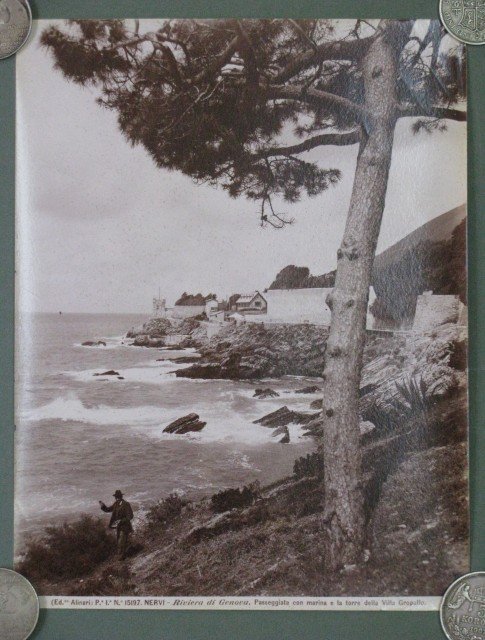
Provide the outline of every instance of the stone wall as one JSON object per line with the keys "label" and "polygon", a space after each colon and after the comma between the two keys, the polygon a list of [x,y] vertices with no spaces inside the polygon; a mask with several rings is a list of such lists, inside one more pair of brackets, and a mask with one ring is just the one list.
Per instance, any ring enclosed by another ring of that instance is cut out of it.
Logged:
{"label": "stone wall", "polygon": [[[272,289],[266,291],[264,295],[267,301],[267,313],[263,319],[260,315],[252,321],[256,322],[259,320],[270,323],[285,323],[294,324],[307,323],[321,325],[330,325],[331,312],[326,302],[327,295],[331,292],[333,288],[305,288],[303,289]],[[369,307],[376,297],[372,286],[369,293]],[[368,312],[367,328],[373,328],[373,316]]]}
{"label": "stone wall", "polygon": [[463,316],[463,305],[457,296],[453,295],[433,295],[432,292],[426,292],[417,298],[416,310],[413,325],[413,331],[425,331],[449,323],[457,324],[461,316]]}
{"label": "stone wall", "polygon": [[182,319],[197,316],[205,312],[205,305],[199,305],[195,306],[189,305],[177,305],[167,310],[167,317],[177,319]]}

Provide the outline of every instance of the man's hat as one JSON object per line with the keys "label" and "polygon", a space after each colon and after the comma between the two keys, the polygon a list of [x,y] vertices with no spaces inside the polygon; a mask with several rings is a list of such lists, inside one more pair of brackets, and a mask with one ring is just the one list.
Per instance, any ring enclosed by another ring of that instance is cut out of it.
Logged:
{"label": "man's hat", "polygon": [[123,496],[123,492],[122,494],[121,490],[117,489],[113,495],[113,497],[118,498],[122,498]]}

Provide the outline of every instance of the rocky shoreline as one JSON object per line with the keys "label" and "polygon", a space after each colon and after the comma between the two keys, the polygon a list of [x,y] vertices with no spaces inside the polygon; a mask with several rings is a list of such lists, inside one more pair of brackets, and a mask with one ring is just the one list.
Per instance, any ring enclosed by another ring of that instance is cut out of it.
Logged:
{"label": "rocky shoreline", "polygon": [[[44,594],[101,595],[211,595],[222,592],[228,595],[278,595],[299,593],[309,595],[438,595],[457,575],[468,571],[467,548],[467,391],[467,346],[465,333],[458,326],[449,324],[421,334],[367,336],[360,393],[362,481],[365,494],[367,545],[361,562],[331,574],[326,573],[322,527],[325,499],[323,458],[316,452],[295,460],[294,474],[266,487],[229,488],[194,503],[174,494],[163,498],[149,510],[145,523],[138,528],[130,557],[121,565],[114,560],[109,542],[106,557],[75,577],[54,573],[42,558],[58,553],[47,538],[28,549],[19,568]],[[196,362],[184,362],[188,367],[175,373],[223,375],[227,378],[253,380],[303,374],[309,376],[321,371],[326,335],[324,329],[300,325],[270,328],[247,325],[226,328],[209,341],[194,340],[198,327],[188,334],[200,351]],[[285,390],[278,385],[278,392],[261,382],[253,391],[254,404],[263,407],[265,398],[281,400],[281,406],[253,421],[263,429],[270,429],[275,442],[289,444],[292,425],[299,425],[306,436],[322,439],[320,384],[316,382],[292,390],[308,402],[308,409],[296,411],[285,404]],[[167,434],[182,435],[205,429],[204,417],[193,411],[162,428]],[[103,523],[91,523],[95,535],[106,535]],[[104,370],[104,375],[116,379],[123,369]],[[84,531],[86,519],[77,525]]]}
{"label": "rocky shoreline", "polygon": [[[281,379],[285,376],[304,376],[319,381],[323,370],[325,349],[328,332],[327,328],[308,325],[288,325],[264,326],[259,324],[227,325],[209,341],[198,320],[190,319],[175,322],[156,317],[138,329],[127,334],[134,339],[133,346],[160,345],[157,349],[177,352],[189,345],[198,349],[196,353],[156,359],[172,362],[174,366],[172,373],[178,378],[262,381],[266,379]],[[434,402],[456,390],[466,388],[466,335],[460,327],[449,324],[421,334],[372,333],[367,335],[360,391],[361,421],[361,435],[368,440],[373,435],[399,431],[399,425],[414,400]],[[299,425],[305,430],[302,435],[318,437],[321,431],[321,414],[322,402],[318,395],[322,384],[309,384],[292,392],[303,397],[308,396],[308,411],[293,411],[286,406],[283,397],[280,408],[255,420],[256,424],[273,428],[272,437],[279,437],[278,442],[285,444],[290,442],[289,425]],[[167,433],[182,434],[201,431],[207,424],[194,413],[197,418],[192,421],[183,416],[163,430]],[[256,388],[253,395],[254,399],[277,398],[287,392],[262,386]],[[112,378],[124,380],[122,372],[113,369],[93,374],[101,379]],[[184,336],[184,344],[166,345],[165,338],[175,333]]]}

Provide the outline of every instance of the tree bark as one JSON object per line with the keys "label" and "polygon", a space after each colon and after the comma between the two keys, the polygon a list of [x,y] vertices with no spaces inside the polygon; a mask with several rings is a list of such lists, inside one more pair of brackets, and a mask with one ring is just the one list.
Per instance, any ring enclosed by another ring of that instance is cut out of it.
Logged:
{"label": "tree bark", "polygon": [[325,496],[324,522],[326,531],[326,565],[329,570],[334,570],[345,564],[354,564],[360,560],[365,536],[365,521],[361,467],[359,420],[359,390],[366,331],[366,317],[373,262],[384,208],[397,114],[397,53],[393,30],[396,23],[384,22],[362,61],[365,92],[365,111],[369,114],[363,126],[349,211],[342,243],[337,254],[337,269],[335,286],[327,301],[332,311],[330,331],[325,356],[323,395],[323,441]]}

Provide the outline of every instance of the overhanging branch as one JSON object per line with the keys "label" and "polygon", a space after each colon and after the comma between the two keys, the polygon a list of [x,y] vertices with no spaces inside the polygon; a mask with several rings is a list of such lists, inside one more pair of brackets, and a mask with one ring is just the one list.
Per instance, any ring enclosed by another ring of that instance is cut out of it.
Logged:
{"label": "overhanging branch", "polygon": [[401,105],[398,110],[399,117],[421,117],[423,118],[428,117],[442,119],[448,119],[460,122],[465,122],[467,119],[467,115],[466,111],[443,107],[432,107],[428,109],[421,108],[417,105]]}
{"label": "overhanging branch", "polygon": [[197,84],[204,81],[212,79],[231,59],[233,55],[237,50],[239,42],[239,36],[232,39],[225,49],[223,50],[219,56],[215,56],[211,63],[191,80],[192,84]]}
{"label": "overhanging branch", "polygon": [[301,101],[320,107],[324,107],[336,113],[345,113],[354,117],[356,122],[360,123],[364,121],[367,112],[358,104],[348,99],[333,93],[319,90],[312,87],[307,88],[303,86],[295,85],[283,86],[285,85],[270,85],[264,89],[268,97],[278,99],[277,98]]}
{"label": "overhanging branch", "polygon": [[274,81],[279,84],[285,82],[293,77],[303,70],[312,66],[317,65],[322,61],[327,60],[358,60],[364,55],[375,36],[364,37],[366,38],[344,41],[326,42],[310,49],[295,57],[292,61],[276,74]]}
{"label": "overhanging branch", "polygon": [[274,156],[289,156],[307,151],[320,146],[344,146],[356,144],[360,142],[360,132],[357,130],[348,133],[324,134],[318,135],[308,139],[301,143],[283,147],[271,147],[252,154],[252,159],[257,159],[266,158]]}

